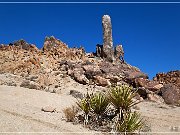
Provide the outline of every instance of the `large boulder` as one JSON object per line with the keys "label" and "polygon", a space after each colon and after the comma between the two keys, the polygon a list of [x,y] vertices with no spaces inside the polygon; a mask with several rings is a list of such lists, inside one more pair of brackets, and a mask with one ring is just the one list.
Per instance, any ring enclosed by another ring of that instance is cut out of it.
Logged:
{"label": "large boulder", "polygon": [[104,86],[102,87],[106,86],[110,86],[111,84],[108,79],[106,79],[100,76],[95,76],[94,79],[95,83],[100,86]]}
{"label": "large boulder", "polygon": [[147,79],[141,78],[136,78],[135,81],[135,87],[143,87],[151,91],[155,92],[161,90],[159,89],[163,87],[163,85],[156,81],[152,81]]}
{"label": "large boulder", "polygon": [[84,85],[89,83],[89,81],[84,74],[81,74],[77,73],[75,74],[74,75],[74,79],[78,82],[82,84],[84,84]]}
{"label": "large boulder", "polygon": [[180,89],[176,86],[172,84],[165,84],[161,89],[161,93],[163,98],[165,102],[165,103],[170,104],[176,105],[180,105]]}
{"label": "large boulder", "polygon": [[84,74],[85,74],[88,79],[92,79],[93,77],[93,76],[97,75],[102,74],[101,70],[100,70],[99,66],[93,65],[84,65],[83,68],[85,72]]}

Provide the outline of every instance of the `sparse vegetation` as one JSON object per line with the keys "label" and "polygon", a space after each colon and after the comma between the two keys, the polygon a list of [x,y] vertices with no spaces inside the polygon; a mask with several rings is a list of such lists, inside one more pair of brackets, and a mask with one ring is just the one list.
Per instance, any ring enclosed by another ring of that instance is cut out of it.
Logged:
{"label": "sparse vegetation", "polygon": [[69,122],[73,122],[75,120],[76,114],[77,114],[79,109],[75,106],[73,105],[70,107],[68,107],[63,110],[63,112],[65,116],[67,121]]}
{"label": "sparse vegetation", "polygon": [[[127,134],[130,132],[138,132],[144,125],[145,124],[139,113],[135,112],[132,112],[131,107],[132,107],[140,102],[138,102],[132,98],[136,97],[135,96],[136,92],[132,91],[132,88],[128,86],[124,85],[120,86],[111,87],[107,93],[99,93],[89,94],[87,93],[83,99],[79,100],[76,102],[78,106],[83,112],[84,121],[85,125],[89,125],[89,127],[94,127],[99,128],[100,131],[102,126],[103,127],[107,127],[105,131],[111,132],[109,131],[115,131],[116,133],[121,132]],[[67,109],[66,113],[73,110]],[[72,114],[73,118],[76,116]]]}

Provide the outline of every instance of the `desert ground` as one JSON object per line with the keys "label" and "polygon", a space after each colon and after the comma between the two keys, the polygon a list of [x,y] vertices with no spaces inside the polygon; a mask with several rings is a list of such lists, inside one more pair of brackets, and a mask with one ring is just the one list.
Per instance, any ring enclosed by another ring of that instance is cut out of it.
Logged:
{"label": "desert ground", "polygon": [[[61,94],[51,93],[43,91],[36,90],[19,87],[0,85],[0,125],[1,133],[6,134],[16,134],[20,133],[29,134],[66,134],[70,135],[83,134],[104,134],[100,133],[85,128],[81,125],[73,125],[72,123],[64,121],[64,116],[62,110],[68,106],[75,104],[76,99],[70,95],[68,90]],[[138,105],[137,109],[147,121],[147,122],[151,129],[151,132],[145,134],[168,134],[166,135],[173,134],[180,134],[180,107],[170,106],[162,103],[158,103],[147,101],[143,101]],[[56,108],[56,111],[52,113],[48,112],[43,112],[41,109],[46,106],[50,106]],[[84,90],[81,88],[77,90],[81,92]],[[83,87],[83,85],[79,85],[79,87]]]}

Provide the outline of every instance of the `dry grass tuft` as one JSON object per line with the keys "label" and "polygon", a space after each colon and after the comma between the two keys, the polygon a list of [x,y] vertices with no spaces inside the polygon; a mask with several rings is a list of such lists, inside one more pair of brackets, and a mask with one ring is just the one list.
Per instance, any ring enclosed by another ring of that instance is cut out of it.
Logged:
{"label": "dry grass tuft", "polygon": [[67,123],[68,122],[74,122],[77,112],[78,114],[79,108],[78,110],[77,106],[72,105],[71,107],[68,107],[63,110],[64,115],[65,115]]}

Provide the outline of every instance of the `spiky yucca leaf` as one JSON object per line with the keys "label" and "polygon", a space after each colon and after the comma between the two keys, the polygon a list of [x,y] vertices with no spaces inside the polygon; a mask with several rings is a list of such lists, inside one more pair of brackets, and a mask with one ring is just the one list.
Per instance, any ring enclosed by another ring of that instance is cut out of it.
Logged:
{"label": "spiky yucca leaf", "polygon": [[98,93],[99,94],[95,94],[91,96],[90,101],[91,107],[94,113],[99,115],[104,113],[106,110],[109,103],[107,98],[104,94]]}
{"label": "spiky yucca leaf", "polygon": [[90,110],[90,105],[89,100],[90,99],[84,98],[83,99],[75,103],[80,107],[80,109],[87,115],[88,114]]}
{"label": "spiky yucca leaf", "polygon": [[144,121],[141,117],[140,119],[140,114],[139,114],[135,112],[131,113],[126,113],[125,119],[123,121],[119,121],[116,126],[116,131],[119,132],[133,132],[137,130],[140,130],[144,124]]}
{"label": "spiky yucca leaf", "polygon": [[133,92],[131,87],[124,85],[121,86],[112,87],[109,91],[108,90],[107,96],[109,100],[112,104],[117,110],[121,109],[127,111],[131,109],[129,108],[136,104],[140,102],[135,102],[131,99],[133,99],[133,97],[135,97],[136,92]]}

